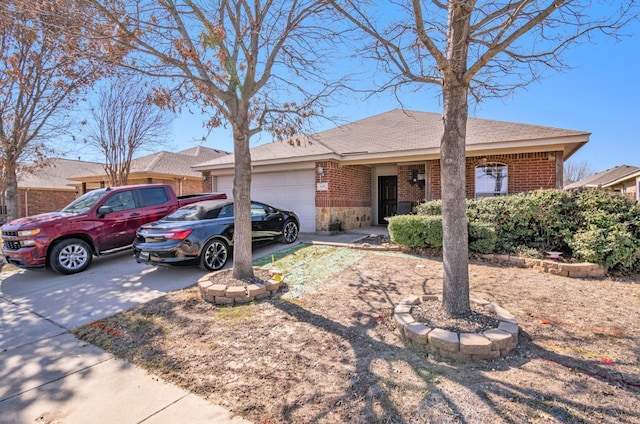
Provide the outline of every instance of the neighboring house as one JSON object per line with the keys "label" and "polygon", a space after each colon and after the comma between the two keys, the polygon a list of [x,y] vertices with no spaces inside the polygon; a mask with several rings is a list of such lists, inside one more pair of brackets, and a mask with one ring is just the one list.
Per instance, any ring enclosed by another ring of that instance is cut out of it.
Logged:
{"label": "neighboring house", "polygon": [[[18,173],[18,205],[20,217],[59,210],[77,197],[78,192],[72,181],[68,177],[75,174],[100,172],[102,168],[101,163],[55,158],[47,160],[43,167],[38,167],[30,171],[23,171]],[[5,183],[0,182],[0,222],[4,222],[6,217]]]}
{"label": "neighboring house", "polygon": [[638,193],[640,193],[640,168],[635,166],[625,165],[620,165],[613,168],[602,171],[578,181],[564,186],[565,190],[573,190],[581,188],[593,188],[602,189],[620,194],[631,200],[638,202],[639,198]]}
{"label": "neighboring house", "polygon": [[[204,192],[203,191],[207,185],[203,178],[203,174],[193,170],[193,165],[229,155],[230,153],[201,146],[173,153],[164,151],[155,153],[132,160],[127,184],[156,183],[164,183],[172,185],[177,195],[184,195]],[[102,169],[98,172],[93,173],[77,174],[70,177],[78,186],[79,191],[83,193],[89,190],[110,185],[109,180],[103,168]]]}
{"label": "neighboring house", "polygon": [[[81,194],[93,189],[110,185],[102,163],[52,158],[45,167],[38,168],[31,172],[21,172],[18,177],[18,196],[20,217],[59,210],[68,204]],[[129,184],[147,183],[170,183],[178,195],[201,193],[211,186],[210,182],[203,181],[203,174],[192,169],[195,164],[228,155],[230,153],[199,146],[175,153],[160,152],[134,159],[131,164],[131,170],[128,181]],[[0,197],[0,223],[5,221],[6,209],[4,195]],[[3,185],[0,181],[0,194],[5,194]]]}
{"label": "neighboring house", "polygon": [[[408,212],[421,201],[441,198],[440,144],[443,127],[441,114],[410,111],[394,110],[306,137],[301,137],[302,147],[293,147],[286,142],[265,144],[252,148],[252,198],[296,211],[301,219],[301,230],[305,232],[321,232],[386,224],[385,217]],[[548,188],[562,188],[564,161],[589,141],[590,134],[586,132],[515,123],[470,118],[468,122],[466,156],[467,198],[491,196]],[[233,155],[229,155],[193,167],[211,177],[212,189],[232,195]]]}

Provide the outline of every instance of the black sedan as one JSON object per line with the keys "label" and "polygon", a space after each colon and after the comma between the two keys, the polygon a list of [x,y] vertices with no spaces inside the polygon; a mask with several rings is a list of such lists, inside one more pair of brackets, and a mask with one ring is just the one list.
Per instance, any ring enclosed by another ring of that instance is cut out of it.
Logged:
{"label": "black sedan", "polygon": [[[234,203],[229,200],[209,200],[195,203],[181,208],[160,220],[141,226],[138,231],[133,245],[136,262],[156,265],[165,264],[169,265],[196,261],[203,270],[212,271],[222,269],[232,252],[234,225]],[[252,239],[254,244],[278,241],[291,244],[297,239],[299,231],[299,220],[294,212],[279,209],[263,203],[251,201]]]}

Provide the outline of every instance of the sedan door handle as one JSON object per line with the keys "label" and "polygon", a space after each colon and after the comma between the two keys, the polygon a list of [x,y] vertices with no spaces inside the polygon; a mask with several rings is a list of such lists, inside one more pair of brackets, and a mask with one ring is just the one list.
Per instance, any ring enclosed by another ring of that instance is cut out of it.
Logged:
{"label": "sedan door handle", "polygon": [[133,213],[129,216],[132,217],[136,217],[141,215],[142,214],[135,212],[137,213]]}

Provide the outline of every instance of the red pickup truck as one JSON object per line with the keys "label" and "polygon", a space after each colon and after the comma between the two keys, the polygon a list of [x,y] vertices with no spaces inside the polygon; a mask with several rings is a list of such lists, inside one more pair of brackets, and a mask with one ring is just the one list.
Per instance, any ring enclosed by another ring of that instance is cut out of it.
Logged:
{"label": "red pickup truck", "polygon": [[2,225],[3,254],[7,262],[23,268],[39,268],[50,266],[54,271],[64,274],[78,273],[88,268],[94,255],[103,255],[117,252],[130,247],[140,226],[159,219],[183,206],[203,200],[226,199],[225,193],[200,194],[177,197],[172,186],[167,184],[143,184],[93,190],[83,195],[58,212],[47,213],[17,219]]}

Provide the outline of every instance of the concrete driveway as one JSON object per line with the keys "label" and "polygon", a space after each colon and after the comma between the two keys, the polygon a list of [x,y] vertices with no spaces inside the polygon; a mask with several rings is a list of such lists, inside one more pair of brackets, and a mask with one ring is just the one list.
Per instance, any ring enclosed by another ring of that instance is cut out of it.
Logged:
{"label": "concrete driveway", "polygon": [[[193,285],[205,273],[196,266],[154,267],[136,263],[130,252],[95,259],[90,268],[82,273],[66,276],[47,271],[21,270],[0,272],[0,423],[169,423],[178,422],[201,423],[241,423],[246,421],[224,409],[176,387],[163,382],[145,372],[97,348],[75,339],[68,330],[87,324],[163,295],[168,292]],[[254,258],[268,255],[287,246],[278,243],[254,249]]]}
{"label": "concrete driveway", "polygon": [[[0,424],[37,423],[45,424],[106,423],[168,423],[183,422],[193,424],[249,423],[232,413],[197,396],[162,381],[143,370],[116,358],[98,348],[80,341],[70,334],[69,330],[117,313],[170,292],[193,285],[205,273],[196,266],[154,267],[136,263],[130,251],[95,259],[88,271],[67,276],[48,271],[2,271],[0,275]],[[362,238],[362,234],[345,233],[335,236],[300,235],[299,242],[329,242],[347,243]],[[276,243],[254,249],[254,260],[290,246]]]}

